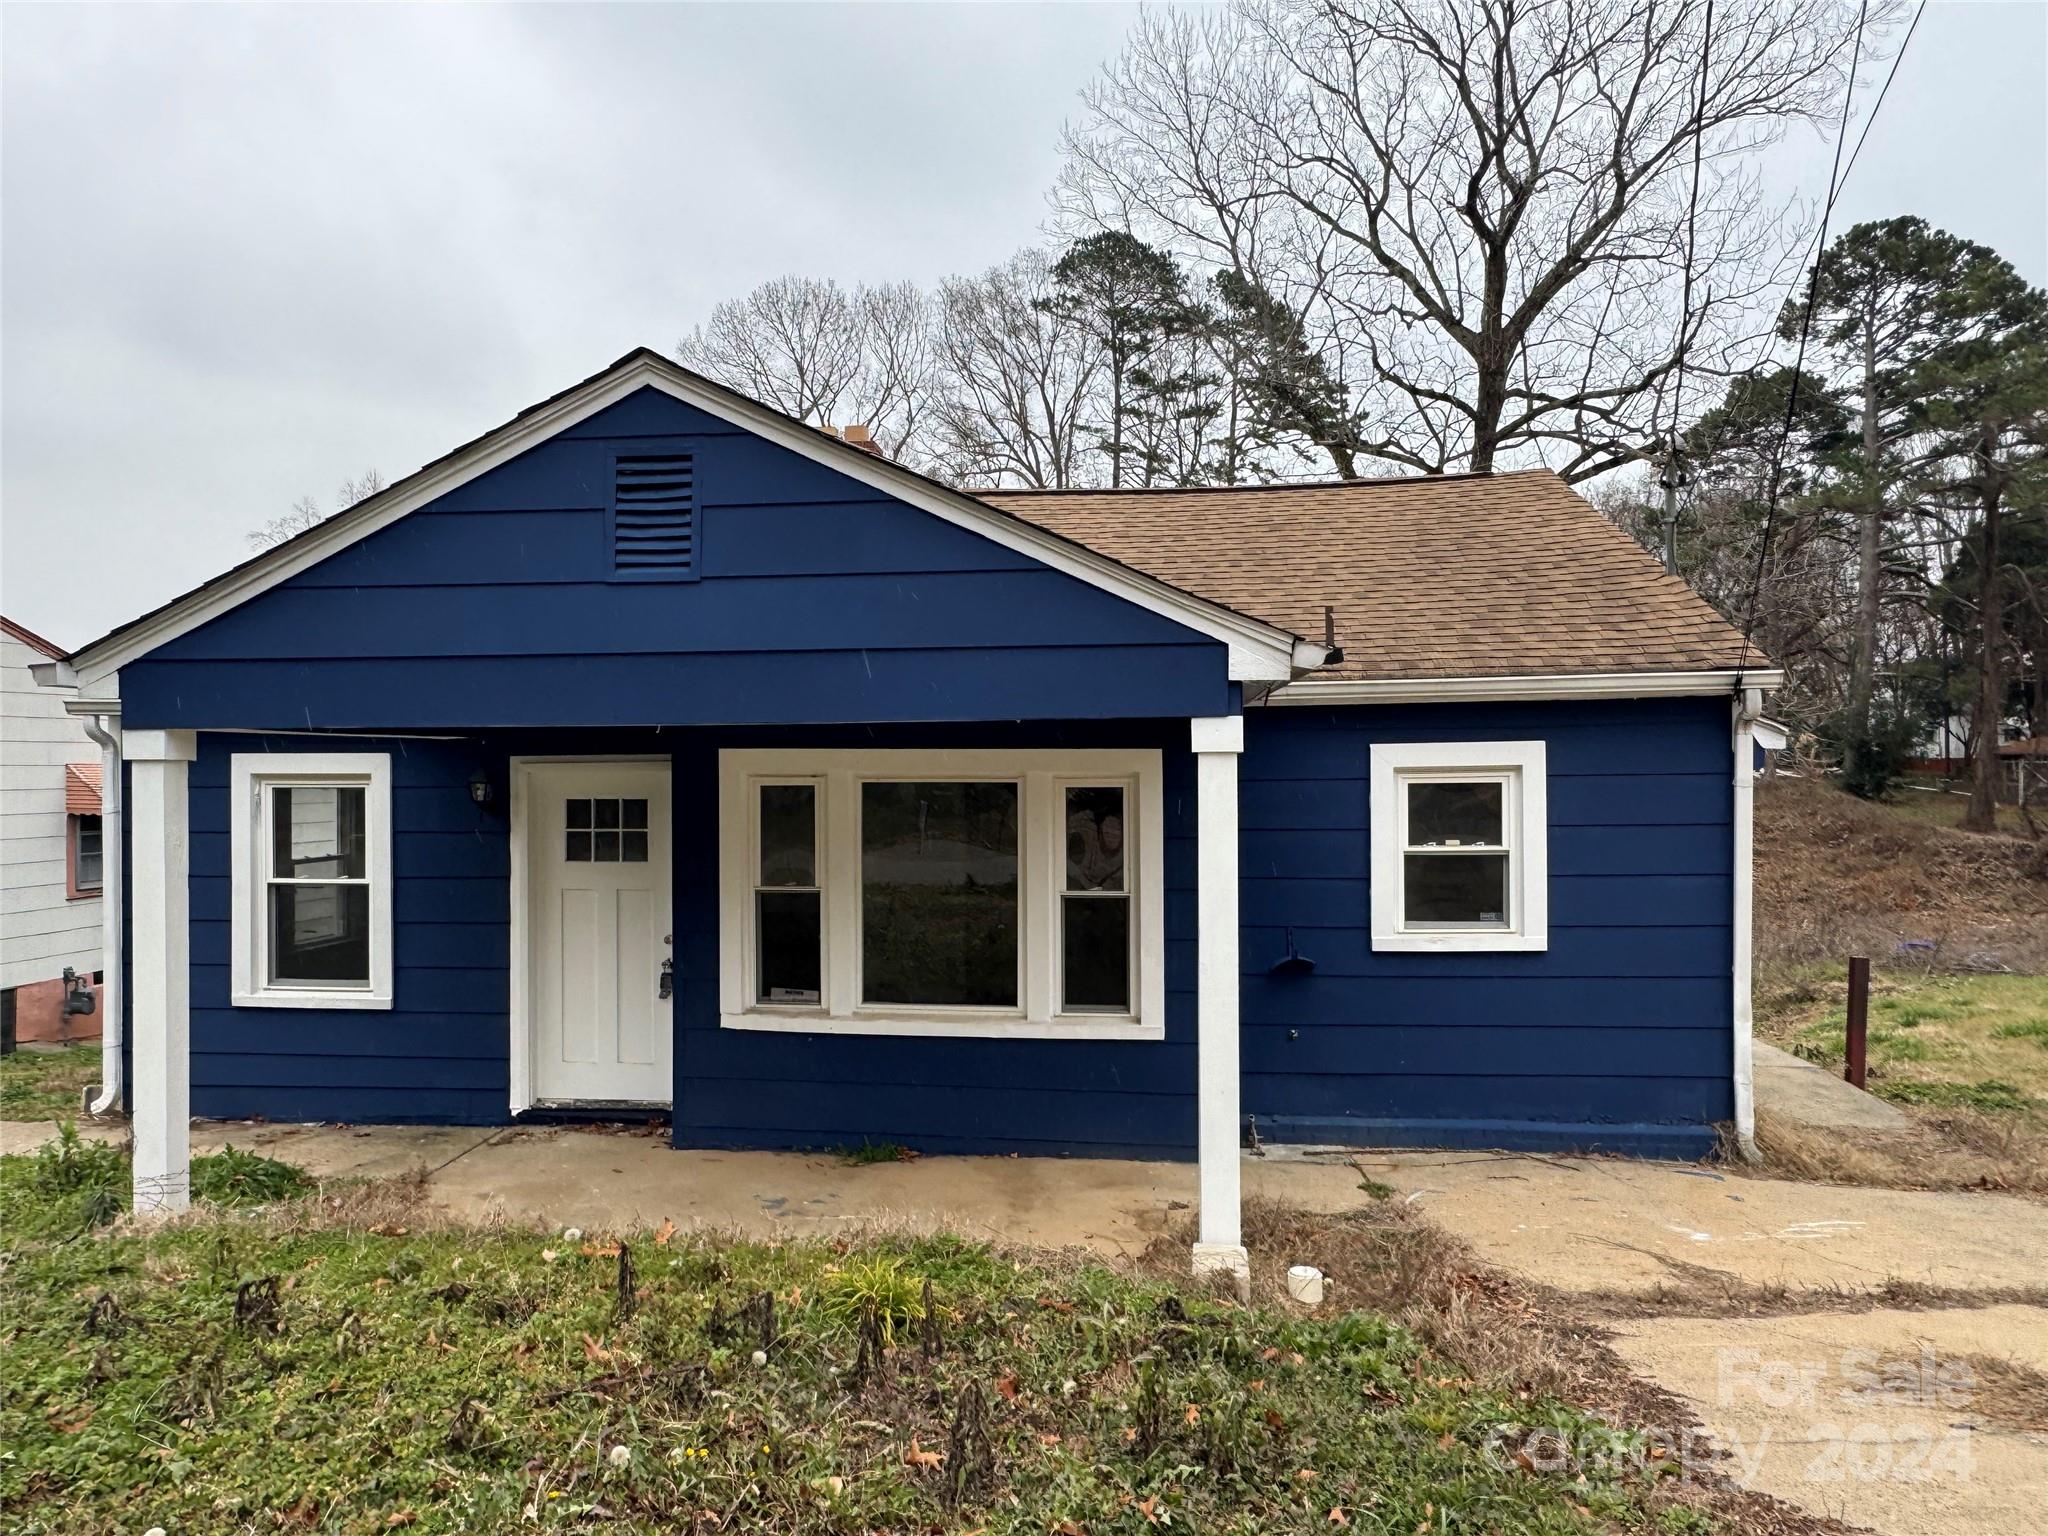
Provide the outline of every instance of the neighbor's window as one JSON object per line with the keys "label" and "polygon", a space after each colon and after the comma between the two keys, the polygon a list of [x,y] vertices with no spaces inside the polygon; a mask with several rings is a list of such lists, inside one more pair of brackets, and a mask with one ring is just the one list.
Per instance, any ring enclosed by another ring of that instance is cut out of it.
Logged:
{"label": "neighbor's window", "polygon": [[389,1007],[391,994],[391,942],[389,904],[389,756],[382,754],[235,754],[232,777],[235,804],[232,825],[234,1003],[240,1006]]}
{"label": "neighbor's window", "polygon": [[70,880],[70,894],[74,896],[94,896],[102,891],[104,876],[102,817],[96,815],[76,815],[68,818],[68,856]]}
{"label": "neighbor's window", "polygon": [[1547,938],[1544,743],[1382,744],[1372,747],[1372,945],[1378,950],[1529,950],[1545,948]]}
{"label": "neighbor's window", "polygon": [[722,1013],[727,1026],[885,1033],[1156,1036],[1163,1031],[1162,897],[1157,842],[1160,816],[1157,751],[731,751],[721,754],[726,891],[722,935]]}

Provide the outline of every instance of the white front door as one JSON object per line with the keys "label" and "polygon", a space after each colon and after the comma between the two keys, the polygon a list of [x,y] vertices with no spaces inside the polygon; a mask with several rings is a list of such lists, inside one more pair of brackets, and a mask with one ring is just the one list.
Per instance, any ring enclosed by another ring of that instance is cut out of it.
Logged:
{"label": "white front door", "polygon": [[663,963],[671,957],[671,780],[669,763],[662,762],[560,762],[527,764],[523,807],[528,864],[528,1007],[532,1102],[545,1104],[596,1103],[668,1104],[672,1097],[672,1004],[663,994]]}

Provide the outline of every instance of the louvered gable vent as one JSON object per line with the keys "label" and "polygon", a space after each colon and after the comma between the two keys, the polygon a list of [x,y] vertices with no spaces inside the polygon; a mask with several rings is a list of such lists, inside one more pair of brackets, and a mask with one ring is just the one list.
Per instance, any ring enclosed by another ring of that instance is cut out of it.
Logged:
{"label": "louvered gable vent", "polygon": [[695,492],[692,456],[684,455],[622,456],[615,460],[612,529],[612,552],[615,575],[626,578],[689,578],[695,571]]}

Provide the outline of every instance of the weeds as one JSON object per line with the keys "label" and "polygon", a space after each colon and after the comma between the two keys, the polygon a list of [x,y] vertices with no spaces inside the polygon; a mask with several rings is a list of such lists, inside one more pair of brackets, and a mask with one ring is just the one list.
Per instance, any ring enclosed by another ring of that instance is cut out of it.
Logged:
{"label": "weeds", "polygon": [[[1483,1388],[1410,1331],[1367,1313],[1307,1317],[1220,1303],[1181,1283],[1068,1264],[1055,1271],[952,1238],[832,1244],[602,1243],[567,1251],[539,1234],[390,1221],[374,1196],[348,1194],[67,1241],[27,1237],[11,1223],[0,1295],[11,1328],[8,1394],[0,1402],[0,1499],[15,1527],[60,1536],[113,1529],[556,1530],[751,1530],[806,1536],[883,1529],[1294,1531],[1359,1523],[1408,1532],[1455,1508],[1501,1533],[1648,1530],[1639,1472],[1617,1462],[1568,1479],[1515,1472],[1488,1455],[1493,1425],[1538,1422],[1598,1433],[1560,1402]],[[14,1158],[3,1168],[17,1208],[69,1198]],[[844,1388],[865,1331],[882,1367],[855,1401]],[[63,1178],[87,1185],[102,1154],[73,1148]],[[635,1255],[631,1315],[621,1304],[619,1250]],[[946,1338],[917,1326],[945,1313]]]}
{"label": "weeds", "polygon": [[24,1048],[0,1057],[0,1120],[39,1121],[60,1119],[78,1114],[85,1089],[99,1080],[102,1052],[98,1043],[93,1042],[47,1051]]}
{"label": "weeds", "polygon": [[902,1257],[887,1253],[852,1256],[827,1274],[824,1291],[824,1310],[847,1326],[856,1328],[864,1317],[872,1316],[883,1347],[893,1348],[910,1327],[925,1320],[929,1283],[926,1277],[911,1273]]}
{"label": "weeds", "polygon": [[[0,1179],[0,1228],[14,1239],[73,1235],[108,1225],[129,1208],[132,1181],[129,1155],[117,1145],[79,1137],[75,1124],[68,1122],[31,1157],[8,1159],[8,1173]],[[298,1170],[266,1158],[228,1148],[219,1153],[191,1159],[191,1187],[194,1198],[202,1203],[230,1207],[264,1204],[302,1194],[312,1186]]]}

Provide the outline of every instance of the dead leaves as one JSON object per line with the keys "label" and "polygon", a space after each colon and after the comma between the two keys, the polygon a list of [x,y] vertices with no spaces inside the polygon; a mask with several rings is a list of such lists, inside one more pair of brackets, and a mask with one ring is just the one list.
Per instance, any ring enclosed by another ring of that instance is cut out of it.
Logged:
{"label": "dead leaves", "polygon": [[667,1246],[673,1238],[677,1230],[676,1225],[672,1219],[665,1218],[653,1236],[653,1243],[658,1246]]}
{"label": "dead leaves", "polygon": [[47,1410],[46,1419],[52,1429],[61,1434],[76,1434],[82,1431],[89,1425],[97,1409],[90,1402],[70,1407],[58,1405]]}
{"label": "dead leaves", "polygon": [[581,1334],[581,1342],[587,1360],[599,1363],[608,1363],[614,1360],[615,1353],[588,1332]]}
{"label": "dead leaves", "polygon": [[904,1454],[903,1459],[905,1465],[920,1471],[937,1470],[943,1466],[945,1459],[944,1452],[925,1449],[921,1447],[918,1436],[913,1434],[910,1446]]}
{"label": "dead leaves", "polygon": [[995,1390],[1007,1401],[1015,1403],[1019,1395],[1019,1383],[1014,1373],[1000,1376],[995,1383]]}

